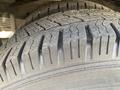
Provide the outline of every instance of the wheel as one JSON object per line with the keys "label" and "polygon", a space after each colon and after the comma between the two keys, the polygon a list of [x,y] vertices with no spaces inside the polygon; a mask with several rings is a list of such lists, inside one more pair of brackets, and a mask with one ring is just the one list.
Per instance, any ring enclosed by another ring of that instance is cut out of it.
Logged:
{"label": "wheel", "polygon": [[6,44],[1,47],[0,56],[0,82],[1,84],[0,89],[3,90],[108,90],[106,89],[114,90],[119,89],[120,77],[119,79],[120,73],[119,69],[120,64],[119,42],[120,38],[119,37],[120,34],[119,29],[120,25],[119,24],[119,17],[120,17],[119,13],[113,11],[108,9],[81,9],[79,10],[70,10],[56,13],[40,19],[35,20],[34,22],[30,23],[19,30],[16,33],[12,38],[8,40]]}

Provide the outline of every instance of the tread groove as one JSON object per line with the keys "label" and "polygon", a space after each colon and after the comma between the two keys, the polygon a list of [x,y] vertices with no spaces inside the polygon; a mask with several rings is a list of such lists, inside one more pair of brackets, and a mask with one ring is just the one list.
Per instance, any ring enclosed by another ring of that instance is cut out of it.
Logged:
{"label": "tread groove", "polygon": [[38,23],[34,23],[37,25],[40,27],[41,27],[45,30],[47,29]]}
{"label": "tread groove", "polygon": [[[28,55],[30,62],[32,68],[34,71],[34,67],[32,61],[30,54],[30,52],[28,52]],[[34,39],[30,47],[30,51],[34,42]]]}
{"label": "tread groove", "polygon": [[72,42],[70,42],[70,53],[71,61],[73,58],[72,47]]}
{"label": "tread groove", "polygon": [[49,53],[50,63],[53,64],[52,58],[51,55],[51,51],[49,46],[48,49]]}
{"label": "tread groove", "polygon": [[99,48],[99,55],[101,55],[101,49],[102,41],[102,37],[100,37],[100,41]]}
{"label": "tread groove", "polygon": [[24,29],[28,36],[30,36],[30,33],[25,29]]}
{"label": "tread groove", "polygon": [[41,63],[42,58],[41,60],[42,52],[42,48],[45,36],[43,35],[41,39],[41,41],[38,49],[39,53],[40,57],[39,55],[40,61],[40,65]]}
{"label": "tread groove", "polygon": [[31,58],[30,53],[28,53],[29,58],[32,69],[34,70],[34,69]]}
{"label": "tread groove", "polygon": [[3,83],[4,81],[4,80],[1,74],[0,73],[0,78]]}
{"label": "tread groove", "polygon": [[10,61],[11,65],[14,72],[15,76],[17,76],[17,74],[14,66],[12,62],[11,63],[11,59]]}
{"label": "tread groove", "polygon": [[[15,49],[11,48],[12,52],[10,51],[6,53],[2,56],[1,54],[0,57],[6,56],[3,59],[3,60],[1,68],[5,68],[0,72],[4,72],[5,69],[5,74],[10,74],[6,71],[12,71],[10,76],[12,77],[19,78],[16,76],[20,76],[22,78],[26,77],[26,75],[34,75],[35,72],[42,73],[50,71],[50,72],[55,70],[61,68],[61,66],[66,67],[79,64],[84,65],[89,63],[93,63],[94,65],[94,62],[98,63],[104,61],[108,59],[112,59],[112,50],[115,42],[115,38],[116,38],[117,44],[118,50],[119,48],[120,34],[118,29],[119,28],[110,22],[112,21],[107,21],[108,17],[103,24],[103,19],[101,19],[97,20],[94,16],[94,15],[99,16],[101,16],[103,12],[101,11],[100,11],[100,15],[97,15],[99,11],[100,10],[95,10],[96,12],[93,10],[85,9],[81,11],[69,11],[62,13],[58,13],[42,19],[38,20],[34,22],[29,25],[27,30],[30,36],[30,37],[24,39],[19,37],[18,39],[17,37],[17,42],[14,42],[14,44],[9,44],[15,46]],[[81,4],[77,3],[73,4],[69,3],[68,9],[75,8],[76,8],[75,4],[76,5],[79,4],[80,6],[76,6],[79,7],[80,9],[81,5]],[[59,12],[59,8],[63,8],[61,3],[61,6],[56,7],[58,6],[54,7],[56,8],[50,7],[50,15],[52,11],[53,10],[57,10],[57,8]],[[6,82],[6,78],[3,73],[0,73],[0,78],[2,77],[4,82],[5,80]],[[29,28],[30,30],[34,29],[32,30],[38,29],[34,32],[29,32]],[[78,19],[82,18],[85,21],[77,21]],[[93,5],[91,6],[85,6],[86,8],[90,7],[89,8],[93,7]],[[36,31],[42,28],[41,32]],[[64,3],[63,7],[66,7],[66,3]],[[74,18],[75,14],[78,18]],[[5,51],[8,50],[7,46],[5,50]],[[26,33],[24,30],[21,35],[22,35],[24,31],[26,35]],[[116,60],[116,56],[119,56],[117,54],[115,57]],[[82,6],[84,7],[84,2]],[[117,37],[118,38],[115,37],[115,33]],[[24,68],[24,71],[21,69]],[[7,42],[8,44],[11,42]],[[89,56],[88,58],[88,54],[89,52]],[[7,58],[12,57],[9,59]],[[88,5],[87,2],[86,5]],[[16,32],[19,33],[21,32]],[[17,63],[18,65],[15,64]],[[10,65],[10,70],[9,68]]]}
{"label": "tread groove", "polygon": [[108,54],[109,46],[109,44],[110,36],[108,35],[107,47],[106,54]]}
{"label": "tread groove", "polygon": [[87,44],[89,44],[91,48],[90,49],[91,54],[90,52],[90,57],[92,60],[93,56],[93,48],[92,41],[93,39],[91,31],[90,33],[90,28],[88,24],[85,28],[87,36]]}

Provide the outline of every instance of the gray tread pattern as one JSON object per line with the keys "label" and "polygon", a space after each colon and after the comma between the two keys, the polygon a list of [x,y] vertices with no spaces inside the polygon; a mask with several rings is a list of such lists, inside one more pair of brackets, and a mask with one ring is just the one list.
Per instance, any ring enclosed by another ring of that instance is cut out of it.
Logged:
{"label": "gray tread pattern", "polygon": [[[80,18],[84,15],[79,15],[78,14],[76,19],[73,14],[69,14],[69,16],[66,16],[65,13],[72,13],[67,11],[67,12],[55,14],[50,16],[36,21],[32,23],[24,28],[22,28],[28,30],[23,32],[27,34],[27,37],[25,34],[25,38],[22,38],[16,34],[17,37],[13,36],[16,38],[16,43],[12,44],[9,44],[9,47],[6,47],[6,49],[2,51],[2,54],[0,54],[0,82],[2,85],[6,85],[7,81],[11,82],[13,80],[17,80],[21,78],[25,78],[26,76],[33,75],[37,72],[41,73],[56,69],[62,68],[67,66],[80,64],[84,64],[92,62],[97,62],[108,61],[112,59],[113,57],[113,49],[116,42],[116,37],[119,41],[120,39],[118,37],[120,30],[119,31],[120,27],[119,16],[117,20],[116,17],[116,13],[114,17],[109,19],[101,18],[94,20],[88,19],[90,20],[85,21],[85,17],[83,22],[77,18]],[[32,25],[37,25],[34,23],[37,23],[41,24],[34,27],[35,28],[37,28],[41,30],[40,32],[34,31],[31,30],[33,29]],[[66,22],[68,18],[68,22],[63,24],[62,21],[60,22],[56,19],[60,19],[61,17],[66,19],[67,17]],[[89,50],[88,49],[88,44],[89,44],[92,54],[88,53],[91,58],[88,59],[87,55]],[[43,28],[44,24],[48,24],[46,23],[42,24],[39,23],[44,22],[44,19],[48,22],[51,22]],[[97,17],[98,16],[103,17],[102,13],[103,13],[101,10],[100,14],[96,14]],[[94,16],[95,14],[89,15],[83,14],[88,17],[87,19],[90,17]],[[76,20],[74,21],[69,22],[70,18]],[[120,58],[120,57],[116,55],[115,59]],[[53,26],[48,29],[49,24],[52,24],[49,26]],[[74,11],[80,14],[78,9],[78,11]],[[108,11],[106,12],[110,13],[114,12]],[[86,13],[90,12],[88,9]],[[24,73],[22,69],[22,67],[25,71]],[[56,16],[55,18],[52,16]],[[22,33],[18,33],[23,35]],[[24,67],[22,65],[23,63]],[[25,28],[28,27],[27,29]]]}

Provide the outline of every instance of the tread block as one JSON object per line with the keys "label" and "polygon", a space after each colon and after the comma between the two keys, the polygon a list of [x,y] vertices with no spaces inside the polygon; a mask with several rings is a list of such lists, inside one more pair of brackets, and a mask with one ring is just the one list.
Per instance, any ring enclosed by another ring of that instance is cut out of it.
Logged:
{"label": "tread block", "polygon": [[11,46],[7,51],[6,49],[6,52],[1,59],[0,64],[0,74],[3,79],[4,82],[7,82],[8,80],[7,74],[6,71],[6,65],[5,67],[6,60],[7,60],[12,48]]}
{"label": "tread block", "polygon": [[42,49],[42,51],[43,63],[45,67],[49,67],[49,65],[53,63],[51,59],[50,48],[49,46],[51,38],[51,34],[50,33],[46,33],[44,39]]}
{"label": "tread block", "polygon": [[103,15],[102,17],[106,20],[118,20],[118,18],[114,16],[110,15]]}
{"label": "tread block", "polygon": [[36,38],[35,36],[34,42],[31,47],[30,51],[31,61],[32,59],[32,64],[35,70],[39,70],[40,68],[40,64],[41,62],[40,57],[41,45],[42,41],[41,43],[42,39],[42,36],[44,36],[40,34],[40,36],[39,34]]}
{"label": "tread block", "polygon": [[61,18],[54,21],[62,25],[70,24],[71,23],[75,22],[82,21],[82,20],[74,18],[70,17],[72,18],[66,17],[65,18]]}
{"label": "tread block", "polygon": [[88,17],[84,16],[79,18],[83,19],[81,20],[88,21],[94,21],[104,19],[100,16],[92,16]]}
{"label": "tread block", "polygon": [[[15,35],[9,39],[6,44],[6,47],[8,47],[12,44],[16,42],[16,35]],[[18,36],[19,36],[19,35],[18,34]]]}
{"label": "tread block", "polygon": [[95,24],[97,22],[90,22],[89,25],[88,29],[89,29],[92,35],[92,57],[93,61],[100,59],[99,58],[99,52],[100,38],[100,34],[98,29]]}
{"label": "tread block", "polygon": [[61,19],[65,17],[66,17],[68,16],[63,16],[63,14],[64,13],[61,12],[48,16],[48,19],[52,21],[57,21],[57,19]]}
{"label": "tread block", "polygon": [[30,55],[30,51],[31,47],[34,42],[33,38],[29,38],[29,40],[27,41],[23,51],[23,53],[21,57],[23,63],[25,68],[25,72],[27,73],[31,73],[29,72],[33,71],[34,67],[33,67]]}
{"label": "tread block", "polygon": [[108,60],[108,57],[110,60],[113,56],[113,49],[115,44],[116,36],[114,31],[110,26],[110,21],[102,21],[104,20],[100,21],[99,19],[99,22],[95,22],[94,24],[92,23],[88,24],[90,25],[90,28],[89,28],[92,34],[93,38],[92,42],[93,56],[92,56],[94,60],[100,60],[98,59],[103,60]]}
{"label": "tread block", "polygon": [[[108,42],[109,36],[109,35],[106,30],[105,26],[104,26],[101,24],[105,21],[103,20],[98,20],[100,21],[96,22],[96,26],[98,27],[100,34],[100,42],[99,51],[99,55],[101,60],[107,59],[106,56],[107,54],[108,44],[109,40]],[[103,59],[103,57],[104,57],[104,58]],[[112,58],[112,57],[111,56],[111,58]]]}
{"label": "tread block", "polygon": [[71,46],[72,50],[71,48],[72,53],[72,57],[71,55],[72,59],[78,59],[79,57],[78,53],[79,51],[78,52],[79,45],[78,47],[79,43],[78,45],[79,42],[78,41],[79,37],[78,36],[79,32],[76,27],[75,25],[74,25],[70,27],[71,35],[71,40],[72,38],[71,42]]}
{"label": "tread block", "polygon": [[40,26],[41,26],[46,29],[46,30],[56,26],[58,26],[58,24],[46,19],[41,20],[43,21],[39,20],[38,20],[37,24]]}
{"label": "tread block", "polygon": [[119,45],[120,39],[120,27],[119,20],[114,20],[111,22],[111,26],[114,31],[116,34],[116,42],[114,43],[118,43],[117,44],[116,48],[119,50],[116,50],[116,56],[119,60],[120,54],[120,43]]}
{"label": "tread block", "polygon": [[[9,53],[8,59],[5,64],[6,65],[6,69],[9,74],[11,79],[14,79],[16,75],[15,74],[12,64],[11,59],[12,61],[13,56],[15,53],[17,49],[18,45],[17,43],[12,49],[10,55]],[[18,64],[18,66],[19,66],[19,65]]]}
{"label": "tread block", "polygon": [[21,64],[20,66],[21,62],[21,56],[23,52],[24,47],[26,43],[27,42],[23,40],[23,41],[19,43],[18,47],[16,48],[15,53],[14,53],[12,58],[10,62],[14,71],[14,73],[17,77],[21,77]]}
{"label": "tread block", "polygon": [[36,24],[37,20],[36,22],[34,22],[33,21],[32,26],[35,32],[38,32],[44,30],[44,29]]}
{"label": "tread block", "polygon": [[78,53],[80,58],[80,62],[83,63],[87,62],[86,61],[86,55],[87,51],[86,53],[87,45],[87,36],[85,28],[86,24],[87,23],[81,23],[83,24],[78,24],[77,26],[79,38],[78,40],[80,41],[78,43],[80,44],[78,44],[79,46],[78,50],[79,48],[79,53]]}
{"label": "tread block", "polygon": [[35,26],[31,24],[30,26],[27,26],[24,28],[26,32],[29,36],[35,33],[35,29],[36,29],[38,28],[34,27]]}
{"label": "tread block", "polygon": [[109,35],[108,48],[107,54],[107,58],[111,58],[109,57],[113,56],[113,50],[115,43],[116,39],[116,35],[113,29],[110,25],[110,23],[113,21],[105,21],[104,20],[103,25],[106,26],[106,29]]}
{"label": "tread block", "polygon": [[50,48],[50,51],[51,57],[53,64],[53,65],[57,65],[58,63],[58,41],[59,31],[54,31],[56,32],[51,32],[52,36],[51,40],[50,41],[50,46],[49,44]]}
{"label": "tread block", "polygon": [[21,35],[23,39],[24,38],[29,36],[28,35],[24,29],[23,28],[21,32],[21,30],[17,30],[17,32],[15,33],[17,33],[16,37],[17,41],[20,41],[21,39]]}
{"label": "tread block", "polygon": [[13,52],[11,49],[12,56],[11,54],[11,58],[6,61],[6,67],[9,73],[11,79],[14,79],[16,77],[21,77],[21,65],[20,67],[21,60],[21,56],[25,43],[25,41],[23,41],[19,43],[18,44],[15,48],[15,50],[13,47]]}

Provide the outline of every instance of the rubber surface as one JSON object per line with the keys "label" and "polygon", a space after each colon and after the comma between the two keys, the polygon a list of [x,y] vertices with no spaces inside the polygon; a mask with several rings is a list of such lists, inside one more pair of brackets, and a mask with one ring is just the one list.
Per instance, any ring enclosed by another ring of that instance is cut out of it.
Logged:
{"label": "rubber surface", "polygon": [[50,15],[54,13],[68,11],[69,10],[73,10],[88,9],[101,9],[108,10],[110,9],[106,7],[97,3],[91,2],[92,1],[82,0],[73,0],[75,1],[72,0],[66,1],[62,0],[64,1],[52,2],[48,4],[50,5],[45,4],[47,5],[41,6],[32,12],[30,14],[26,19],[26,23],[32,22],[33,21],[39,18],[44,17]]}
{"label": "rubber surface", "polygon": [[120,30],[120,24],[119,17],[120,19],[120,14],[111,10],[101,8],[103,9],[89,9],[73,10],[56,13],[35,21],[17,31],[15,35],[0,47],[0,84],[1,82],[0,89],[3,90],[34,90],[32,89],[39,90],[46,90],[50,89],[55,90],[64,90],[68,89],[77,90],[77,89],[82,90],[101,90],[111,89],[116,90],[117,86],[119,86],[119,77],[120,71],[119,73],[120,54],[119,50]]}

